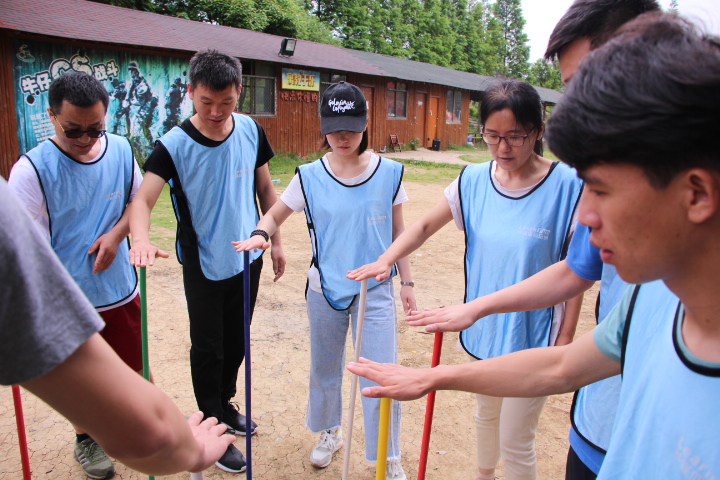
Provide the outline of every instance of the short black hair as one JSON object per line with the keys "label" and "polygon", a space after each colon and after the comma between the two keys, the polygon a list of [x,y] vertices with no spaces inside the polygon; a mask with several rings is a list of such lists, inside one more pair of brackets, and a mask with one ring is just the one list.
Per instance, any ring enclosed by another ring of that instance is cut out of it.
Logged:
{"label": "short black hair", "polygon": [[555,27],[550,37],[547,49],[544,56],[549,61],[555,60],[563,49],[571,43],[581,38],[589,38],[592,50],[600,47],[610,39],[618,28],[627,22],[646,12],[660,10],[660,6],[656,0],[576,0],[568,9]]}
{"label": "short black hair", "polygon": [[[362,154],[367,150],[369,143],[369,138],[367,129],[363,131],[363,135],[358,149],[358,155]],[[326,150],[331,148],[326,136],[324,136],[324,140],[320,148],[322,150]]]}
{"label": "short black hair", "polygon": [[237,88],[241,86],[242,82],[242,67],[240,62],[235,58],[212,49],[204,51],[198,52],[190,59],[189,79],[191,87],[195,89],[198,85],[202,85],[210,90],[218,92],[226,89],[231,86]]}
{"label": "short black hair", "polygon": [[648,13],[629,23],[620,30],[618,36],[587,57],[551,116],[546,137],[553,152],[561,159],[577,169],[580,173],[597,164],[631,164],[641,168],[656,188],[665,188],[676,175],[691,168],[703,168],[720,172],[720,150],[717,145],[720,128],[720,38],[704,34],[692,24],[673,14]]}
{"label": "short black hair", "polygon": [[[539,134],[543,126],[543,109],[541,99],[536,89],[526,82],[515,80],[499,80],[481,93],[481,99],[479,120],[483,128],[490,114],[507,108],[512,111],[517,122],[525,128],[528,133],[536,129]],[[534,152],[539,155],[543,154],[543,141],[539,137],[534,144]]]}
{"label": "short black hair", "polygon": [[72,105],[83,108],[94,106],[99,100],[103,103],[106,113],[109,102],[109,95],[102,83],[93,76],[83,72],[69,72],[59,76],[52,81],[48,93],[49,105],[51,110],[56,114],[60,113],[63,101],[67,100]]}

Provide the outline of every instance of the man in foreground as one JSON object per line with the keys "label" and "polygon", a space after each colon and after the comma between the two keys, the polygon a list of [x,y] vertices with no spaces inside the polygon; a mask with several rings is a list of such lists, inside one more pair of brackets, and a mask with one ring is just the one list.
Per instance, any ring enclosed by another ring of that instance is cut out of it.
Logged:
{"label": "man in foreground", "polygon": [[[591,241],[600,248],[603,261],[615,266],[623,279],[632,283],[654,282],[634,289],[595,331],[566,346],[532,350],[480,362],[418,371],[394,365],[350,364],[347,368],[384,386],[364,389],[364,395],[410,399],[438,389],[466,390],[496,396],[533,396],[567,392],[622,372],[624,377],[612,440],[598,478],[689,478],[695,473],[711,478],[720,474],[720,460],[717,455],[720,422],[715,403],[720,391],[720,302],[714,284],[720,261],[717,238],[720,227],[720,160],[713,134],[720,126],[720,40],[700,34],[678,18],[650,14],[623,27],[620,37],[588,56],[550,120],[549,145],[560,158],[577,168],[588,189],[580,206],[580,221],[592,228]],[[668,289],[683,301],[673,303]]]}

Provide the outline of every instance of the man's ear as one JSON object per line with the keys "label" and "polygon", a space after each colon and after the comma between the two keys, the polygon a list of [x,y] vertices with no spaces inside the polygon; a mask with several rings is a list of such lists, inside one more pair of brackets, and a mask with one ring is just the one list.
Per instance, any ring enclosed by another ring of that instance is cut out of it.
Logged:
{"label": "man's ear", "polygon": [[688,193],[686,205],[689,220],[694,223],[699,224],[704,222],[716,215],[720,207],[720,175],[705,169],[697,168],[686,171],[682,174],[684,179],[683,181]]}

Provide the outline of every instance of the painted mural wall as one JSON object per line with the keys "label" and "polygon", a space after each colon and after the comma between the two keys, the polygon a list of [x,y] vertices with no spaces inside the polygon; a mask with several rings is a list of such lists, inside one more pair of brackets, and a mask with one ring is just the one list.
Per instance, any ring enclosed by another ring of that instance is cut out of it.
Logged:
{"label": "painted mural wall", "polygon": [[13,47],[15,54],[13,61],[16,105],[20,151],[26,152],[55,133],[47,111],[48,105],[48,92],[51,81],[66,72],[79,71],[93,75],[105,85],[110,97],[105,127],[109,132],[129,137],[133,143],[138,160],[142,163],[152,150],[154,141],[192,114],[192,103],[187,93],[189,59],[88,48],[18,39],[13,39]]}

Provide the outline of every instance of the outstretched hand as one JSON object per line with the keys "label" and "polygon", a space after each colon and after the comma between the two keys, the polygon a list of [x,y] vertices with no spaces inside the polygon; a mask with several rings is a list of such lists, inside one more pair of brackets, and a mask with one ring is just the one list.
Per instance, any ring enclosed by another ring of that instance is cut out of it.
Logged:
{"label": "outstretched hand", "polygon": [[271,247],[270,243],[266,241],[262,235],[255,235],[243,241],[233,241],[232,243],[236,251],[240,253],[244,251],[248,251],[256,249],[261,249],[266,250]]}
{"label": "outstretched hand", "polygon": [[361,391],[364,396],[372,398],[392,398],[396,400],[412,400],[422,397],[430,391],[430,385],[428,381],[428,369],[418,370],[395,364],[380,364],[361,357],[359,363],[351,362],[347,364],[347,369],[354,374],[364,377],[379,384],[379,387],[366,387]]}
{"label": "outstretched hand", "polygon": [[133,241],[132,246],[129,252],[130,263],[135,266],[145,267],[146,266],[153,266],[155,262],[156,257],[168,258],[169,254],[145,241]]}
{"label": "outstretched hand", "polygon": [[213,417],[209,417],[203,421],[203,413],[199,411],[188,418],[187,422],[195,439],[198,443],[202,453],[196,466],[192,467],[189,472],[200,472],[212,466],[226,451],[229,445],[235,441],[235,436],[224,433],[228,427],[224,424],[218,424],[217,418]]}
{"label": "outstretched hand", "polygon": [[348,271],[347,278],[353,280],[360,281],[374,277],[376,281],[381,282],[388,279],[392,271],[392,264],[388,265],[387,263],[377,260],[379,261],[364,265],[354,270]]}
{"label": "outstretched hand", "polygon": [[423,311],[413,311],[405,318],[411,326],[426,326],[425,331],[430,333],[437,332],[460,332],[472,326],[477,319],[469,304],[463,304],[437,309],[426,309]]}

